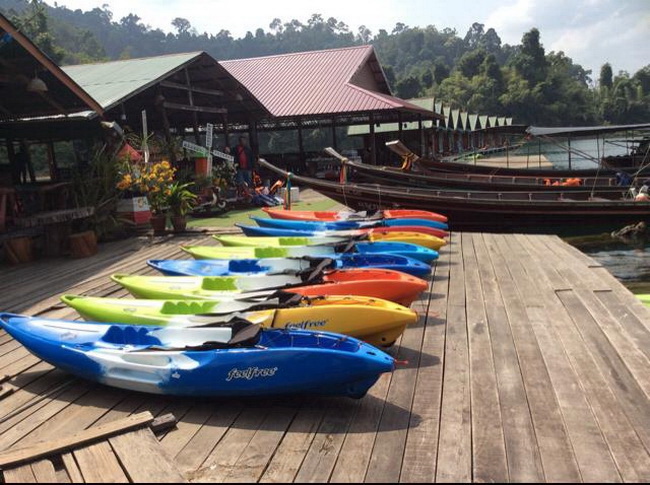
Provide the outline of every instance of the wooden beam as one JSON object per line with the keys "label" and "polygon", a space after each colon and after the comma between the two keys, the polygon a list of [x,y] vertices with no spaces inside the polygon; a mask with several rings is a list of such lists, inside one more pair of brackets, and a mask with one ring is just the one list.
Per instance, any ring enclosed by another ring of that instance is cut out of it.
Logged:
{"label": "wooden beam", "polygon": [[163,107],[168,109],[175,110],[179,110],[192,112],[197,113],[223,114],[226,114],[228,111],[224,108],[219,108],[199,106],[193,106],[176,103],[169,102],[165,101],[163,104]]}
{"label": "wooden beam", "polygon": [[182,84],[169,81],[162,81],[158,84],[162,87],[187,91],[202,94],[222,97],[224,94],[224,92],[220,90],[215,90],[206,88],[202,88],[193,86],[189,86]]}
{"label": "wooden beam", "polygon": [[0,15],[0,26],[10,35],[41,64],[51,72],[54,77],[55,77],[73,92],[79,98],[85,102],[89,108],[95,111],[103,117],[104,110],[96,101],[58,66],[45,55],[42,51],[17,29],[5,18]]}
{"label": "wooden beam", "polygon": [[148,411],[110,423],[85,430],[71,436],[47,442],[41,442],[25,448],[14,450],[9,450],[0,454],[0,467],[5,468],[22,463],[36,460],[40,458],[78,447],[128,431],[146,426],[154,421],[154,416]]}

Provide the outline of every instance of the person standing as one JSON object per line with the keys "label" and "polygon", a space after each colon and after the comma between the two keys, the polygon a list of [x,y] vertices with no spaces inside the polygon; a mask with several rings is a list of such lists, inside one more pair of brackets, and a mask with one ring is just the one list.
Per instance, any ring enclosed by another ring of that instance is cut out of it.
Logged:
{"label": "person standing", "polygon": [[235,181],[238,186],[245,183],[250,187],[253,187],[252,180],[252,171],[253,173],[255,159],[252,150],[249,146],[246,137],[239,137],[239,144],[235,147],[234,154],[235,162],[237,167],[237,171]]}

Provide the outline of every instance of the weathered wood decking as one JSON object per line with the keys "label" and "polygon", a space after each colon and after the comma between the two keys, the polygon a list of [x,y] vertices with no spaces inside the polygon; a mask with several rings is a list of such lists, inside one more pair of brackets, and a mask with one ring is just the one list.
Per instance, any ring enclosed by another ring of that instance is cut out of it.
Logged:
{"label": "weathered wood decking", "polygon": [[[173,412],[180,420],[178,427],[161,437],[162,449],[189,481],[333,482],[536,481],[650,481],[650,312],[603,268],[554,236],[454,234],[434,270],[430,291],[414,304],[421,317],[390,352],[408,364],[381,378],[366,398],[359,400],[299,397],[238,400],[207,400],[167,398],[121,391],[74,379],[38,360],[4,333],[0,333],[0,374],[8,374],[16,391],[0,401],[0,450],[59,437],[146,410],[158,415]],[[113,272],[147,272],[146,258],[182,257],[177,244],[197,241],[198,236],[143,246],[135,240],[102,246],[99,256],[83,260],[53,260],[2,270],[0,309],[66,319],[77,314],[58,303],[60,293],[127,296],[107,278]],[[69,453],[62,463],[55,463],[57,480],[133,481],[120,453],[109,441]],[[146,461],[146,454],[133,441],[134,457]]]}

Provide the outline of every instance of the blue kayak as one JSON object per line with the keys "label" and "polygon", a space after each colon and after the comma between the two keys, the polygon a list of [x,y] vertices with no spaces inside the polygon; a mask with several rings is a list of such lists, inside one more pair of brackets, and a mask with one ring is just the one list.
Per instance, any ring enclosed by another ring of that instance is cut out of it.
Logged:
{"label": "blue kayak", "polygon": [[[239,273],[256,273],[262,275],[290,272],[309,272],[328,260],[321,258],[270,258],[268,259],[236,260],[149,260],[146,264],[167,276],[227,276]],[[331,263],[321,269],[329,269],[374,268],[398,271],[419,277],[428,277],[431,272],[431,267],[427,264],[417,260],[403,256],[387,254],[335,254],[331,259]]]}
{"label": "blue kayak", "polygon": [[139,326],[52,320],[0,313],[0,325],[32,353],[47,362],[77,376],[111,386],[140,392],[186,396],[256,396],[301,393],[343,396],[362,398],[382,374],[394,371],[394,359],[376,348],[353,338],[336,334],[295,330],[264,330],[241,319],[226,325],[191,329]]}
{"label": "blue kayak", "polygon": [[374,221],[305,221],[250,217],[261,227],[301,230],[318,231],[346,230],[350,230],[379,227],[420,226],[444,230],[448,230],[448,224],[431,220],[417,219],[389,219]]}

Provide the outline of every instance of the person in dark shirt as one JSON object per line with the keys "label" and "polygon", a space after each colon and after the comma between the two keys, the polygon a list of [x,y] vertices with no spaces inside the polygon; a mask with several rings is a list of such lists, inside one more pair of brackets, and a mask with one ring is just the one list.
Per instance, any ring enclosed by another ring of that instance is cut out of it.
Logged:
{"label": "person in dark shirt", "polygon": [[234,152],[235,163],[237,168],[237,171],[235,181],[238,186],[245,183],[250,187],[253,187],[252,180],[252,174],[254,167],[255,159],[252,150],[248,145],[246,137],[239,137],[239,144],[235,147]]}

